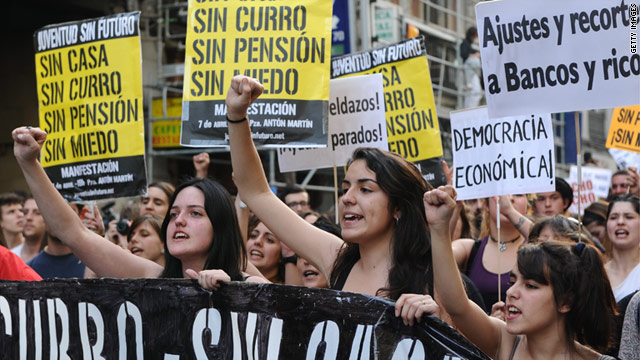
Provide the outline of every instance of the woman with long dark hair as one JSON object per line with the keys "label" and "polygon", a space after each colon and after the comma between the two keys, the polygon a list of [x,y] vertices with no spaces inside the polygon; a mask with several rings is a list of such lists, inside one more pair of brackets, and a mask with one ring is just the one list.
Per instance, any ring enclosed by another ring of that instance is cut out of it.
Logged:
{"label": "woman with long dark hair", "polygon": [[432,231],[433,261],[435,276],[435,285],[442,299],[442,303],[455,325],[468,339],[493,358],[500,359],[558,358],[579,359],[613,359],[596,352],[605,350],[610,342],[614,323],[615,303],[608,278],[597,249],[583,243],[573,244],[552,241],[524,245],[518,250],[516,265],[510,275],[511,285],[506,296],[506,322],[489,316],[466,297],[450,243],[449,221],[455,206],[456,193],[451,185],[427,192],[424,196],[425,209]]}
{"label": "woman with long dark hair", "polygon": [[[157,277],[180,278],[187,277],[198,278],[204,287],[216,289],[218,280],[241,280],[246,277],[243,273],[246,263],[246,257],[231,195],[220,184],[208,179],[192,179],[180,185],[169,202],[168,211],[161,228],[165,249],[165,267],[131,253],[88,230],[54,187],[37,159],[47,134],[38,128],[22,127],[12,131],[14,142],[14,154],[44,218],[49,227],[49,233],[71,248],[76,256],[99,276],[122,278],[150,278]],[[261,281],[257,276],[251,280]]]}
{"label": "woman with long dark hair", "polygon": [[423,294],[433,294],[430,239],[421,198],[427,186],[418,169],[398,155],[372,148],[361,148],[354,152],[342,184],[343,195],[338,203],[340,224],[344,241],[307,223],[271,192],[264,174],[259,156],[252,141],[250,128],[246,120],[248,107],[262,92],[263,86],[254,79],[236,75],[227,96],[227,111],[232,163],[235,181],[246,203],[274,234],[298,254],[315,266],[328,279],[331,288],[396,299],[403,293],[416,294],[407,305],[415,310],[437,306],[430,297]]}

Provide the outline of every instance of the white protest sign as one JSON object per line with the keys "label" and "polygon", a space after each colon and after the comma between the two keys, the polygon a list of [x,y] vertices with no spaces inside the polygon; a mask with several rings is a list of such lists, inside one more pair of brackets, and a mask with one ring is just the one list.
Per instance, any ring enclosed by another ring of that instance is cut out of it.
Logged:
{"label": "white protest sign", "polygon": [[490,117],[498,117],[545,112],[550,113],[636,105],[640,92],[640,54],[637,50],[637,36],[638,0],[510,0],[482,2],[475,7],[486,97]]}
{"label": "white protest sign", "polygon": [[551,119],[550,114],[540,114],[518,117],[490,118],[486,106],[451,113],[452,143],[454,173],[453,184],[458,194],[458,200],[480,198],[508,194],[520,194],[540,192],[555,191],[554,159],[554,146]]}
{"label": "white protest sign", "polygon": [[286,172],[346,165],[354,150],[360,147],[374,147],[383,150],[388,150],[382,74],[377,74],[330,80],[329,126],[328,144],[326,148],[278,148],[278,157],[280,172]]}
{"label": "white protest sign", "polygon": [[569,179],[566,179],[573,191],[573,202],[568,211],[573,214],[578,214],[578,203],[580,203],[580,213],[583,214],[586,207],[600,198],[607,198],[612,175],[611,170],[592,167],[581,167],[582,173],[580,191],[580,195],[578,198],[578,177],[577,166],[571,165]]}
{"label": "white protest sign", "polygon": [[640,154],[632,152],[610,148],[609,151],[610,155],[613,157],[620,169],[626,169],[630,166],[634,166],[640,169]]}

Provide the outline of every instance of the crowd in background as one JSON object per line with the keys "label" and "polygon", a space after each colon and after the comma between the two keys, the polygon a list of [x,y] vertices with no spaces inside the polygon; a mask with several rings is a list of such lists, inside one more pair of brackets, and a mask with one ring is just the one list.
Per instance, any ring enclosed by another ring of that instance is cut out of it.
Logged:
{"label": "crowd in background", "polygon": [[340,187],[339,220],[311,209],[309,193],[299,186],[290,186],[274,194],[268,185],[246,121],[246,109],[261,93],[261,85],[251,79],[235,77],[227,99],[232,164],[238,193],[235,197],[207,176],[210,160],[207,152],[193,156],[195,177],[181,184],[151,182],[146,195],[130,201],[115,215],[108,208],[65,202],[48,179],[36,158],[47,134],[36,128],[17,128],[13,133],[15,154],[32,194],[17,192],[0,194],[1,277],[10,280],[35,280],[57,278],[108,277],[127,278],[144,277],[195,278],[205,289],[218,289],[224,281],[251,281],[330,288],[395,299],[397,313],[409,326],[429,312],[452,324],[491,357],[523,358],[535,353],[568,354],[570,358],[599,358],[601,352],[627,359],[640,355],[638,316],[640,305],[640,176],[634,167],[614,173],[609,197],[591,204],[580,218],[567,212],[573,201],[573,189],[557,176],[555,191],[458,201],[451,185],[431,189],[414,166],[397,155],[367,148],[356,150]]}

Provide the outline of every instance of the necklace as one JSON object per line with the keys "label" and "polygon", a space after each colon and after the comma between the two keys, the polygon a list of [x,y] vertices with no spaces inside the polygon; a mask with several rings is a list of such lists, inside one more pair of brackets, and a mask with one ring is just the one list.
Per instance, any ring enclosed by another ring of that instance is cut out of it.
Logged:
{"label": "necklace", "polygon": [[500,252],[505,252],[507,249],[507,244],[511,244],[520,239],[521,235],[519,234],[517,237],[509,241],[505,242],[495,240],[492,236],[490,236],[491,240],[498,243],[498,248]]}

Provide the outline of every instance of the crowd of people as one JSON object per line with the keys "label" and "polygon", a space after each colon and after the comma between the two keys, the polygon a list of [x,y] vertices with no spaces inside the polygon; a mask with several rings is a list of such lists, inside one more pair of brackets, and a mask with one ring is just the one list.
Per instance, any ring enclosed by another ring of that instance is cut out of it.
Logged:
{"label": "crowd of people", "polygon": [[176,186],[162,182],[151,183],[147,195],[123,208],[118,217],[103,218],[98,208],[67,203],[50,181],[37,159],[47,134],[38,128],[23,127],[13,130],[14,152],[32,196],[16,193],[0,194],[1,278],[12,280],[95,277],[138,278],[195,278],[204,289],[215,290],[228,281],[267,282],[342,290],[395,300],[396,313],[409,327],[430,313],[451,324],[488,355],[497,358],[554,358],[607,359],[606,354],[627,358],[628,354],[639,354],[638,321],[640,294],[640,243],[639,174],[634,167],[613,175],[611,196],[587,207],[581,223],[567,212],[573,200],[573,190],[562,178],[556,178],[556,191],[459,201],[452,185],[431,188],[416,167],[396,154],[365,147],[355,151],[340,186],[339,224],[311,209],[309,194],[300,187],[285,188],[278,196],[269,188],[247,119],[247,108],[262,94],[262,85],[252,78],[235,76],[226,100],[232,166],[238,194],[235,198],[222,186],[208,177],[209,154],[194,155],[196,177]]}

